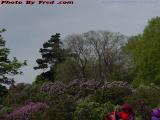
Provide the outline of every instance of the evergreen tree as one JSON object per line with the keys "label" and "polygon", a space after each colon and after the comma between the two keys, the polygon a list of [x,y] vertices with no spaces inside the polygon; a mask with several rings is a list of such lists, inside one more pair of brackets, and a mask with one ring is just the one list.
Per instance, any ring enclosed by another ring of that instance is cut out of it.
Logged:
{"label": "evergreen tree", "polygon": [[43,72],[41,75],[45,78],[52,81],[54,80],[54,74],[56,67],[56,65],[64,61],[65,59],[65,51],[62,47],[62,43],[60,39],[60,33],[56,33],[56,34],[51,36],[50,40],[49,40],[43,44],[43,48],[41,48],[39,52],[41,53],[42,58],[36,60],[36,61],[38,65],[39,66],[34,67],[35,70],[40,69],[45,69],[49,68],[50,69],[46,72]]}
{"label": "evergreen tree", "polygon": [[13,59],[14,60],[10,60],[9,61],[8,56],[10,52],[11,51],[7,48],[5,46],[6,41],[3,38],[1,34],[6,31],[4,30],[6,29],[2,29],[1,31],[0,29],[0,85],[3,84],[12,84],[14,83],[14,79],[13,78],[9,78],[9,74],[10,75],[22,74],[22,71],[18,70],[24,65],[26,65],[26,61],[22,63],[17,60],[15,56]]}

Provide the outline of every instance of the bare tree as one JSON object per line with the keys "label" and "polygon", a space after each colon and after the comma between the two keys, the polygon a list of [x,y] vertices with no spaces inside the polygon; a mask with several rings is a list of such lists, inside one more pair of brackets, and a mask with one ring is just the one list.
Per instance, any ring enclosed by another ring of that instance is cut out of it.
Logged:
{"label": "bare tree", "polygon": [[102,58],[103,44],[101,37],[99,33],[95,31],[90,31],[88,32],[83,34],[83,36],[87,39],[85,40],[89,42],[88,43],[92,46],[95,58],[95,60],[98,59],[98,64],[100,79],[103,80],[104,80],[104,76],[102,70]]}
{"label": "bare tree", "polygon": [[99,71],[99,73],[101,80],[111,80],[111,78],[113,71],[114,65],[122,64],[123,60],[121,52],[121,48],[122,46],[125,42],[125,36],[124,36],[119,33],[114,33],[107,31],[90,31],[86,33],[84,33],[84,35],[86,39],[94,49],[96,59],[98,59]]}
{"label": "bare tree", "polygon": [[125,37],[122,35],[118,33],[115,33],[107,31],[90,31],[85,33],[77,35],[71,35],[66,38],[67,43],[68,47],[74,55],[74,60],[76,61],[80,68],[80,77],[82,78],[86,78],[87,66],[88,64],[93,63],[88,67],[92,67],[92,74],[96,74],[95,78],[93,79],[97,79],[103,81],[105,80],[110,81],[112,80],[112,77],[115,70],[115,66],[120,66],[119,69],[124,62],[123,57],[124,59],[121,48],[125,42]]}
{"label": "bare tree", "polygon": [[89,57],[91,52],[90,48],[85,40],[83,36],[79,35],[71,35],[67,37],[66,40],[69,50],[70,49],[74,59],[76,61],[80,68],[80,71],[79,78],[83,79],[86,78],[86,68],[88,60]]}

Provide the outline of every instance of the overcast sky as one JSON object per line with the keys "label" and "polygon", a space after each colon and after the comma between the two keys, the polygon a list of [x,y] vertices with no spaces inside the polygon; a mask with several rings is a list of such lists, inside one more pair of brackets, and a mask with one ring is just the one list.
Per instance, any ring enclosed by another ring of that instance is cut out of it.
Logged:
{"label": "overcast sky", "polygon": [[24,75],[16,77],[16,82],[25,82],[30,83],[34,81],[36,75],[43,71],[34,71],[33,68],[36,64],[35,59],[40,56],[38,51],[42,46],[43,42],[49,39],[51,35],[57,32],[61,33],[63,37],[70,34],[75,33],[81,33],[86,32],[90,30],[107,30],[115,32],[120,32],[128,36],[137,34],[142,32],[149,19],[154,18],[152,17],[160,16],[160,0],[75,0],[73,5],[24,5],[26,4],[20,5],[0,5],[0,28],[4,28],[8,30],[3,34],[3,35],[7,43],[7,47],[11,49],[10,57],[16,56],[20,60],[27,60],[28,66],[23,68]]}

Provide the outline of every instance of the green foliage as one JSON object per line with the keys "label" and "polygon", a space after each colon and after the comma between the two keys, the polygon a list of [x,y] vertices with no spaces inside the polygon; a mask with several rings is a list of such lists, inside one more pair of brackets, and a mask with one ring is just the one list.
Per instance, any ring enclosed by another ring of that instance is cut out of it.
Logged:
{"label": "green foliage", "polygon": [[136,84],[134,83],[140,84],[148,84],[154,82],[152,83],[160,84],[159,80],[160,66],[160,53],[159,55],[160,47],[160,17],[156,17],[156,18],[151,19],[148,24],[145,28],[143,33],[144,34],[133,37],[131,37],[126,45],[126,50],[129,55],[131,59],[130,61],[132,64],[132,70],[134,74],[136,82],[133,83]]}
{"label": "green foliage", "polygon": [[29,101],[35,98],[36,96],[39,92],[39,86],[37,85],[33,85],[21,83],[18,84],[14,86],[10,87],[9,92],[9,94],[4,98],[3,103],[3,104],[8,106],[22,104],[29,100]]}
{"label": "green foliage", "polygon": [[140,117],[141,119],[142,120],[150,120],[151,114],[150,114],[152,109],[156,107],[158,107],[158,106],[160,102],[160,88],[154,85],[154,84],[150,84],[152,85],[146,86],[142,85],[135,89],[135,90],[132,95],[129,96],[126,100],[133,105],[135,112],[136,110],[136,115]]}
{"label": "green foliage", "polygon": [[41,73],[39,76],[38,74],[34,82],[32,83],[34,84],[38,84],[42,85],[43,83],[47,81],[47,80]]}
{"label": "green foliage", "polygon": [[4,107],[0,108],[0,118],[3,117],[9,113],[13,110],[13,108],[6,106],[2,106]]}
{"label": "green foliage", "polygon": [[140,100],[143,100],[147,106],[151,109],[157,107],[160,102],[160,91],[159,93],[160,88],[152,84],[153,85],[147,86],[142,85],[135,89],[135,90],[132,95],[129,96],[127,100],[131,103],[134,104],[135,107],[137,103],[136,102]]}
{"label": "green foliage", "polygon": [[55,80],[59,81],[63,81],[65,83],[71,82],[70,81],[75,79],[79,77],[78,76],[80,71],[80,69],[74,60],[68,58],[68,59],[60,64],[57,65],[55,75]]}
{"label": "green foliage", "polygon": [[6,87],[1,85],[0,86],[0,104],[2,101],[1,102],[2,98],[2,97],[8,94],[8,91]]}
{"label": "green foliage", "polygon": [[75,109],[75,101],[73,97],[71,96],[65,95],[61,95],[63,96],[50,97],[48,102],[49,106],[49,108],[43,113],[45,114],[35,114],[33,118],[35,118],[32,120],[72,120],[73,113]]}
{"label": "green foliage", "polygon": [[9,61],[8,56],[10,52],[11,51],[7,48],[5,46],[6,41],[4,39],[1,34],[7,30],[3,29],[1,30],[0,31],[0,85],[1,83],[8,84],[12,84],[14,83],[14,79],[13,78],[9,78],[9,75],[14,75],[23,73],[21,72],[23,71],[19,71],[22,66],[26,65],[26,61],[22,62],[19,62],[16,58],[15,56],[13,59],[14,60],[10,60]]}
{"label": "green foliage", "polygon": [[55,71],[56,65],[64,61],[65,57],[65,51],[66,50],[62,49],[62,42],[60,40],[60,35],[61,34],[57,33],[56,34],[51,36],[50,40],[49,40],[43,44],[43,48],[41,48],[39,52],[41,53],[42,58],[36,60],[36,61],[38,65],[38,66],[33,68],[36,70],[37,69],[45,69],[49,68],[50,70],[47,72],[43,74],[42,74],[45,78],[46,79],[50,80],[50,81],[54,80],[54,75],[53,75]]}
{"label": "green foliage", "polygon": [[78,106],[77,104],[76,110],[74,114],[74,120],[100,120],[104,119],[105,114],[112,111],[114,107],[114,105],[109,102],[105,103],[106,104],[102,104],[95,102],[90,102],[85,100],[81,100],[80,102],[79,100]]}
{"label": "green foliage", "polygon": [[109,89],[97,90],[94,96],[95,101],[99,102],[100,103],[105,103],[109,101],[111,101],[111,103],[116,105],[117,104],[123,104],[124,102],[124,97],[126,97],[131,94],[131,90],[130,90],[126,88],[111,88]]}
{"label": "green foliage", "polygon": [[[110,81],[114,80],[114,78],[117,80],[121,80],[125,78],[126,74],[123,76],[124,71],[126,71],[124,66],[125,62],[124,63],[125,57],[121,50],[122,45],[125,43],[125,36],[119,33],[117,33],[106,31],[91,31],[81,34],[77,34],[71,35],[66,38],[66,42],[68,46],[68,49],[70,49],[73,57],[72,57],[79,68],[80,69],[79,74],[79,78],[94,79],[101,81],[106,81],[104,80]],[[121,70],[121,73],[117,73],[120,72]]]}
{"label": "green foliage", "polygon": [[[50,40],[44,43],[40,51],[42,58],[36,60],[38,66],[34,69],[47,69],[50,71],[44,72],[37,76],[35,82],[31,85],[22,83],[14,85],[14,80],[8,76],[11,75],[21,74],[20,68],[26,63],[25,62],[21,63],[15,58],[9,61],[8,57],[10,50],[5,47],[5,41],[1,35],[6,30],[0,30],[0,105],[0,117],[7,115],[13,107],[14,108],[30,101],[47,103],[49,108],[41,112],[34,113],[31,119],[34,120],[100,120],[104,119],[104,115],[114,110],[115,105],[119,105],[127,102],[132,104],[139,120],[150,120],[150,110],[160,105],[160,88],[156,86],[160,86],[160,53],[159,55],[160,47],[160,17],[157,17],[149,21],[149,22],[142,34],[136,36],[130,37],[125,46],[124,47],[125,37],[121,34],[104,31],[92,31],[79,35],[75,35],[68,37],[68,46],[67,50],[62,48],[62,44],[59,33],[51,36]],[[105,82],[105,80],[110,81],[118,80],[130,82],[136,88],[132,91],[125,83],[123,87],[114,86],[111,82]],[[1,85],[2,83],[7,84],[12,84],[8,91],[5,87]],[[51,81],[44,85],[45,81]],[[73,79],[77,79],[74,82]]]}

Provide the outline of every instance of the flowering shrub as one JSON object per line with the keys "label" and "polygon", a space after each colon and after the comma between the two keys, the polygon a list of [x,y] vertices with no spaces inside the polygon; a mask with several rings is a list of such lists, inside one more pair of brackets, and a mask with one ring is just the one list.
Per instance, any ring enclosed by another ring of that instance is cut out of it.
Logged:
{"label": "flowering shrub", "polygon": [[51,97],[51,98],[48,103],[49,107],[48,110],[47,108],[43,114],[38,112],[38,114],[36,111],[35,115],[34,113],[31,120],[73,120],[72,117],[73,113],[75,110],[75,108],[76,104],[73,96],[69,96],[69,95],[64,94],[59,96],[53,97],[55,96]]}
{"label": "flowering shrub", "polygon": [[89,95],[94,93],[95,91],[96,90],[100,88],[100,82],[93,80],[86,80],[88,81],[81,82],[80,86],[80,90],[78,96],[81,97],[85,97]]}
{"label": "flowering shrub", "polygon": [[74,80],[67,85],[66,88],[66,92],[71,95],[76,96],[78,96],[78,94],[80,90],[80,85],[82,81],[78,79],[77,79],[75,80]]}
{"label": "flowering shrub", "polygon": [[6,120],[30,120],[31,117],[33,113],[37,112],[42,111],[47,108],[48,108],[47,104],[38,102],[35,103],[31,102],[27,104],[18,108],[11,113],[7,115]]}
{"label": "flowering shrub", "polygon": [[89,80],[85,81],[82,81],[80,84],[80,88],[83,89],[87,89],[94,90],[99,88],[100,82],[93,80]]}
{"label": "flowering shrub", "polygon": [[127,82],[119,81],[115,81],[111,82],[107,82],[103,84],[105,85],[102,86],[103,89],[112,88],[126,88],[132,90],[132,88]]}
{"label": "flowering shrub", "polygon": [[94,80],[81,80],[77,79],[75,80],[74,80],[68,84],[67,85],[63,83],[58,81],[53,83],[51,82],[44,83],[41,88],[41,91],[49,94],[50,95],[60,95],[66,92],[68,94],[79,97],[85,97],[89,95],[94,93],[96,89],[97,90],[101,90],[115,88],[125,88],[131,90],[131,88],[128,84],[127,82],[118,81],[102,83]]}
{"label": "flowering shrub", "polygon": [[59,81],[57,81],[53,83],[52,82],[48,82],[44,83],[41,87],[41,92],[45,92],[49,94],[50,95],[58,95],[63,94],[65,89],[65,85],[61,82]]}
{"label": "flowering shrub", "polygon": [[66,88],[67,93],[81,98],[81,97],[85,97],[89,95],[94,93],[95,90],[99,88],[100,82],[93,80],[85,80],[87,81],[83,80],[79,80],[77,79],[73,81],[68,84]]}

